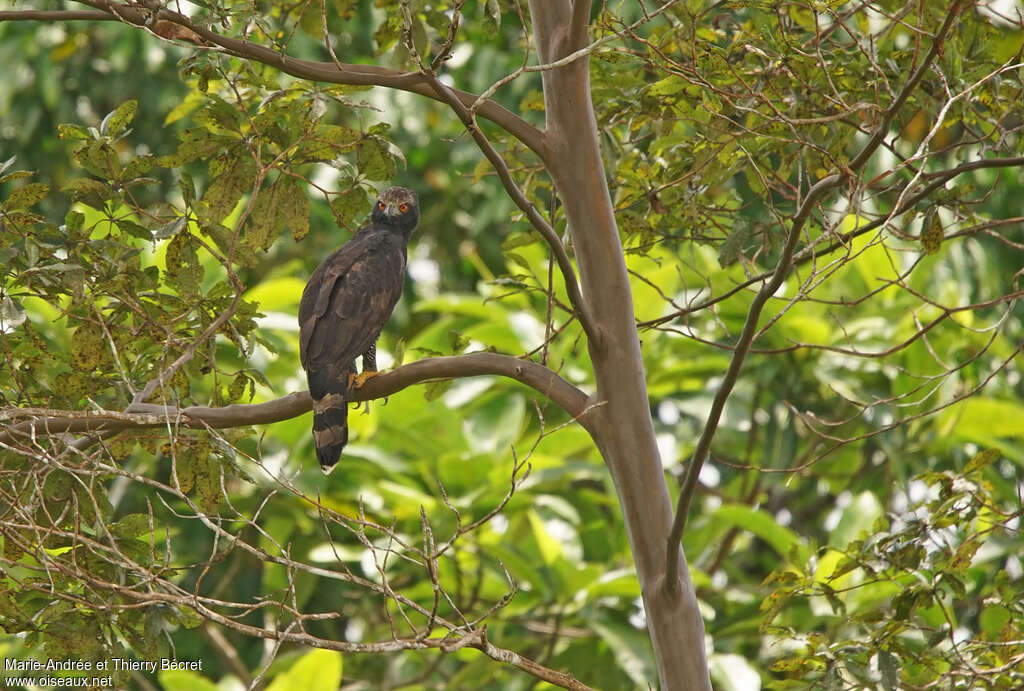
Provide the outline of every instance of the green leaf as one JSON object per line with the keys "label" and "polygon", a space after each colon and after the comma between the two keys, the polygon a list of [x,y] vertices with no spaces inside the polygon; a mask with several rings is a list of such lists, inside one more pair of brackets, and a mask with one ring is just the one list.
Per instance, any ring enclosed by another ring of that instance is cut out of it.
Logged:
{"label": "green leaf", "polygon": [[196,477],[196,460],[194,451],[186,445],[182,445],[178,450],[174,457],[174,469],[179,487],[182,493],[189,494],[195,485]]}
{"label": "green leaf", "polygon": [[253,204],[246,227],[245,236],[246,243],[254,250],[267,250],[276,239],[282,220],[282,210],[280,200],[283,188],[279,179],[273,184],[260,189]]}
{"label": "green leaf", "polygon": [[209,95],[206,103],[193,115],[193,119],[204,126],[210,131],[215,133],[221,130],[228,132],[237,132],[242,124],[244,115],[237,107],[227,103],[215,95]]}
{"label": "green leaf", "polygon": [[62,124],[58,126],[58,136],[63,139],[85,141],[90,141],[96,138],[96,131],[78,125],[70,124]]}
{"label": "green leaf", "polygon": [[944,235],[941,221],[935,209],[931,209],[924,219],[920,240],[922,248],[926,254],[933,254],[939,251],[941,247]]}
{"label": "green leaf", "polygon": [[375,136],[370,136],[361,141],[357,149],[357,163],[360,173],[369,180],[385,180],[394,177],[396,170],[396,166],[385,141]]}
{"label": "green leaf", "polygon": [[7,211],[12,211],[22,209],[26,209],[34,205],[46,197],[50,189],[47,185],[40,183],[29,183],[12,191],[4,201],[0,207]]}
{"label": "green leaf", "polygon": [[158,673],[158,679],[164,691],[218,691],[217,685],[195,672],[186,670],[163,670]]}
{"label": "green leaf", "polygon": [[183,216],[172,219],[162,225],[153,232],[153,238],[159,240],[167,239],[173,237],[186,228],[188,219]]}
{"label": "green leaf", "polygon": [[474,451],[485,453],[499,453],[507,450],[510,444],[519,438],[526,415],[526,400],[520,395],[503,393],[499,395],[491,395],[466,418],[465,433],[467,441]]}
{"label": "green leaf", "polygon": [[91,371],[98,367],[103,359],[106,344],[104,332],[99,324],[94,322],[88,322],[79,326],[72,335],[71,344],[71,354],[76,367],[84,371]]}
{"label": "green leaf", "polygon": [[118,537],[125,538],[135,538],[150,533],[150,518],[147,514],[137,513],[124,516],[120,521],[110,526],[111,533]]}
{"label": "green leaf", "polygon": [[123,103],[105,117],[101,123],[100,128],[100,133],[105,136],[110,137],[116,137],[124,132],[124,131],[134,118],[138,109],[138,101],[133,99]]}
{"label": "green leaf", "polygon": [[906,620],[913,610],[917,602],[918,592],[916,589],[907,589],[898,594],[893,600],[892,606],[895,618],[901,621]]}
{"label": "green leaf", "polygon": [[300,145],[299,152],[307,161],[329,161],[333,159],[344,151],[349,150],[362,139],[362,134],[359,130],[333,125],[323,125],[317,131]]}
{"label": "green leaf", "polygon": [[534,510],[530,509],[527,514],[533,537],[540,552],[541,559],[545,565],[550,566],[566,556],[560,542],[550,534],[543,520]]}
{"label": "green leaf", "polygon": [[73,155],[73,159],[90,173],[103,179],[112,179],[117,170],[117,155],[114,149],[106,139],[100,139],[89,143],[77,149]]}
{"label": "green leaf", "polygon": [[795,550],[799,554],[798,563],[806,562],[806,547],[798,535],[788,528],[780,525],[768,513],[744,505],[736,504],[728,504],[720,507],[711,514],[710,520],[716,524],[735,526],[751,532],[767,542],[782,558],[789,558],[791,550]]}
{"label": "green leaf", "polygon": [[305,188],[298,179],[288,176],[279,181],[282,186],[279,211],[283,218],[286,226],[291,232],[293,239],[297,242],[303,239],[308,233],[310,229],[309,219],[310,211],[310,201]]}
{"label": "green leaf", "polygon": [[170,168],[175,168],[202,158],[208,157],[224,148],[226,139],[221,137],[211,135],[200,129],[200,134],[179,144],[176,153],[170,155],[158,157],[156,161],[157,165]]}
{"label": "green leaf", "polygon": [[341,652],[318,649],[314,649],[302,656],[287,670],[277,675],[265,691],[336,691],[341,684],[343,669],[343,660]]}
{"label": "green leaf", "polygon": [[652,84],[648,89],[649,94],[655,96],[668,96],[677,94],[685,90],[687,86],[686,82],[680,77],[676,75],[671,75]]}
{"label": "green leaf", "polygon": [[979,622],[983,631],[990,636],[994,636],[1008,624],[1013,618],[1008,608],[1000,605],[986,606],[981,613],[979,617]]}
{"label": "green leaf", "polygon": [[1001,454],[1000,449],[990,448],[982,451],[974,455],[963,468],[963,475],[969,475],[979,471],[987,467],[1000,458]]}
{"label": "green leaf", "polygon": [[182,295],[194,296],[199,294],[201,288],[200,284],[203,276],[203,268],[199,260],[197,250],[198,246],[191,234],[186,231],[177,234],[168,243],[165,258],[167,275],[170,283],[177,288]]}
{"label": "green leaf", "polygon": [[433,401],[441,396],[452,386],[452,379],[443,379],[425,383],[425,389],[424,396],[427,401]]}
{"label": "green leaf", "polygon": [[133,237],[145,240],[153,240],[153,232],[129,219],[119,219],[116,223],[119,230]]}
{"label": "green leaf", "polygon": [[145,175],[150,172],[156,163],[156,159],[152,155],[146,154],[132,159],[121,169],[120,180],[133,180]]}
{"label": "green leaf", "polygon": [[385,20],[379,26],[377,30],[374,34],[374,39],[377,46],[375,54],[379,55],[385,52],[394,46],[399,37],[403,21],[400,12],[388,13]]}
{"label": "green leaf", "polygon": [[346,226],[353,224],[369,210],[370,202],[366,190],[360,186],[356,185],[334,196],[330,204],[332,210],[336,216],[339,225]]}
{"label": "green leaf", "polygon": [[958,571],[964,570],[971,566],[972,561],[981,544],[981,540],[969,538],[960,545],[949,562],[949,568]]}
{"label": "green leaf", "polygon": [[105,208],[106,202],[117,197],[117,195],[110,186],[98,180],[87,178],[79,178],[67,183],[61,190],[71,195],[72,199],[85,204],[101,211]]}
{"label": "green leaf", "polygon": [[221,465],[215,457],[210,453],[208,448],[201,448],[196,454],[193,460],[193,466],[195,473],[195,496],[197,503],[202,510],[209,514],[216,514],[218,510],[223,496],[220,481]]}
{"label": "green leaf", "polygon": [[170,110],[164,120],[164,125],[167,126],[187,116],[201,106],[204,101],[203,96],[199,93],[193,91],[188,93],[182,101],[176,106]]}
{"label": "green leaf", "polygon": [[216,175],[203,196],[203,213],[211,222],[222,222],[234,209],[241,197],[252,189],[256,171],[254,162],[246,152],[234,153],[223,153],[211,164],[210,172]]}
{"label": "green leaf", "polygon": [[179,175],[178,182],[178,188],[186,205],[192,205],[196,198],[196,188],[192,176],[186,171],[182,170]]}
{"label": "green leaf", "polygon": [[1019,421],[1024,419],[1024,405],[1016,401],[985,398],[971,398],[948,409],[942,419],[955,419],[953,431],[958,436],[974,441],[984,442],[996,437],[1008,437],[1024,439],[1024,427]]}
{"label": "green leaf", "polygon": [[753,234],[748,224],[738,222],[724,241],[720,244],[718,259],[721,266],[726,267],[738,261],[744,254],[752,249]]}
{"label": "green leaf", "polygon": [[4,175],[0,175],[0,184],[33,177],[36,174],[32,171],[27,171],[23,170],[21,171],[15,171]]}

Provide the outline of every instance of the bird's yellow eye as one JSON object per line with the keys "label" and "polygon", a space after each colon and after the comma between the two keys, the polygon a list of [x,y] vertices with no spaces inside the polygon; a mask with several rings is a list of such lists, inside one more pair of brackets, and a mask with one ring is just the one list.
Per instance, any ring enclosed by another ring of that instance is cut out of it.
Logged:
{"label": "bird's yellow eye", "polygon": [[385,210],[385,205],[382,201],[378,201],[377,205],[379,209],[383,210],[384,208]]}
{"label": "bird's yellow eye", "polygon": [[399,208],[400,212],[405,213],[408,209],[408,204],[404,203],[402,204],[401,204]]}

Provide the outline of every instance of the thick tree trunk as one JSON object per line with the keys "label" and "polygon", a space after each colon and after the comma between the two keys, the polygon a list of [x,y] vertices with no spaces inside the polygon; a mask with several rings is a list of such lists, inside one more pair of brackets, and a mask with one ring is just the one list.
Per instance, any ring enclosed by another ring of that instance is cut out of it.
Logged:
{"label": "thick tree trunk", "polygon": [[[628,276],[598,142],[598,133],[590,95],[588,56],[542,73],[547,121],[545,158],[565,208],[579,269],[583,295],[600,337],[588,344],[597,380],[597,420],[588,425],[610,470],[619,497],[641,587],[648,624],[663,690],[711,690],[704,646],[704,630],[685,558],[680,559],[674,596],[663,587],[667,540],[672,520],[672,507],[655,439]],[[549,64],[585,46],[588,40],[586,3],[574,14],[568,0],[533,0],[530,4],[535,38],[541,61]]]}

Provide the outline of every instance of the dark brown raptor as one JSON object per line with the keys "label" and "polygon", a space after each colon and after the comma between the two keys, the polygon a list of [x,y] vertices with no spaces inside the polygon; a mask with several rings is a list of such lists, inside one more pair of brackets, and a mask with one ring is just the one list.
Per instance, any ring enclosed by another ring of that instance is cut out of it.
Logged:
{"label": "dark brown raptor", "polygon": [[[314,271],[304,290],[299,307],[300,339],[300,357],[314,403],[313,434],[317,457],[322,470],[327,473],[335,466],[348,439],[347,409],[350,390],[376,371],[376,340],[402,294],[407,256],[407,243],[420,218],[416,194],[403,187],[391,187],[380,195],[367,223],[343,246],[325,259]],[[355,360],[360,354],[363,358],[363,375],[355,377]]]}

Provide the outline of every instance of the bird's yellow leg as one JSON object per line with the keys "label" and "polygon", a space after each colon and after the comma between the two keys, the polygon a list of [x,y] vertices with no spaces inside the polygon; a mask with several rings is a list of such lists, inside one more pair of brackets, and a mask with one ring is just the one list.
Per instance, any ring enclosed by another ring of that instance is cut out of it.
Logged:
{"label": "bird's yellow leg", "polygon": [[368,380],[380,374],[378,371],[365,371],[360,374],[350,373],[348,383],[350,390],[362,388]]}

